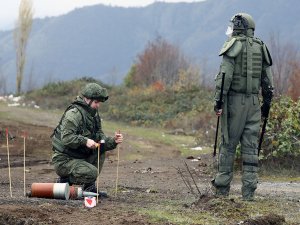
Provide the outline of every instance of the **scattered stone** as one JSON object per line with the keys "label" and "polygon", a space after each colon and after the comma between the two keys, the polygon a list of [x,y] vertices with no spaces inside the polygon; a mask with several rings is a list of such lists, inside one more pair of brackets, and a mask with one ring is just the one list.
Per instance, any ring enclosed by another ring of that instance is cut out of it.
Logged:
{"label": "scattered stone", "polygon": [[207,164],[203,162],[201,162],[197,165],[200,167],[207,167]]}
{"label": "scattered stone", "polygon": [[148,189],[147,188],[146,193],[158,193],[158,191],[156,190],[150,189]]}
{"label": "scattered stone", "polygon": [[199,146],[197,147],[191,148],[191,150],[202,151],[203,149],[203,148]]}
{"label": "scattered stone", "polygon": [[190,161],[194,162],[198,162],[200,160],[198,159],[193,159]]}

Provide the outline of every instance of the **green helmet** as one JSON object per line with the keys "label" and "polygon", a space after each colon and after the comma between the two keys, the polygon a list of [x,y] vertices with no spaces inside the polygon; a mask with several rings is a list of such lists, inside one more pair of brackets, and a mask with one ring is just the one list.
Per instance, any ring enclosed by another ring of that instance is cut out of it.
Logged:
{"label": "green helmet", "polygon": [[100,86],[99,84],[95,83],[89,83],[82,89],[81,94],[85,97],[89,99],[96,100],[103,102],[105,102],[108,98],[109,97],[106,89]]}
{"label": "green helmet", "polygon": [[233,30],[241,30],[246,31],[248,29],[253,29],[254,32],[255,28],[255,23],[251,15],[250,15],[246,13],[237,13],[239,14],[235,14],[231,19],[230,22],[232,22],[233,27]]}

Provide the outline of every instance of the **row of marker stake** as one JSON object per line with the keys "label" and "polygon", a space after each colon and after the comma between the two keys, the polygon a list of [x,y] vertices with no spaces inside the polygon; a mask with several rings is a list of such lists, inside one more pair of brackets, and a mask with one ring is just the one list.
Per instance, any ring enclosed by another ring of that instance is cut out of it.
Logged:
{"label": "row of marker stake", "polygon": [[[12,197],[12,188],[10,164],[9,141],[9,135],[8,128],[6,128],[6,132],[7,150],[8,170],[9,182],[10,196]],[[26,151],[26,139],[27,133],[25,132],[23,133],[24,147],[23,157],[24,161],[24,196],[26,196],[26,172],[25,167],[26,167],[25,163]],[[119,162],[119,144],[117,147],[117,172],[115,192],[115,196],[117,195],[118,189]],[[98,146],[98,168],[97,187],[97,193],[100,193],[98,192],[99,182],[99,172],[100,154],[100,143]],[[98,202],[98,194],[97,196],[97,204]],[[105,143],[103,142],[101,141],[101,143]],[[120,131],[119,132],[120,134]]]}
{"label": "row of marker stake", "polygon": [[[117,196],[118,188],[119,171],[120,152],[119,145],[117,145],[117,172],[116,177],[115,192],[115,196]],[[99,175],[100,159],[100,155],[101,149],[100,151],[101,144],[104,144],[105,142],[106,141],[102,140],[101,139],[100,144],[97,145],[98,150],[98,154],[97,171],[98,169],[97,174],[98,174],[97,179],[97,183],[96,188],[98,194],[99,192]],[[99,193],[97,196],[97,205],[99,201],[98,197]],[[120,134],[120,130],[118,133]]]}
{"label": "row of marker stake", "polygon": [[[10,161],[9,144],[9,135],[8,128],[6,128],[6,136],[7,152],[8,168],[9,183],[10,195],[12,198],[12,183],[11,178]],[[25,132],[23,133],[24,147],[23,157],[24,165],[24,196],[26,196],[26,175],[25,166],[26,148],[26,139],[27,133]]]}

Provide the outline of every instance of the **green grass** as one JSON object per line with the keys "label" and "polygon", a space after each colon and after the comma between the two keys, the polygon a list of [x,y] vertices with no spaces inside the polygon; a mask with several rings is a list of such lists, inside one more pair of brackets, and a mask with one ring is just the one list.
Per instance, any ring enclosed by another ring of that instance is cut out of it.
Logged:
{"label": "green grass", "polygon": [[[218,221],[220,219],[214,217],[210,212],[206,211],[200,211],[196,209],[188,208],[183,207],[183,204],[188,202],[186,202],[175,200],[167,200],[162,202],[158,205],[152,206],[138,210],[139,213],[148,216],[152,222],[157,223],[155,222],[162,223],[168,223],[182,225],[196,224],[207,225],[219,224]],[[191,204],[190,199],[188,204]]]}
{"label": "green grass", "polygon": [[148,209],[150,210],[142,210],[139,212],[143,214],[149,216],[153,222],[168,222],[172,224],[188,225],[189,224],[201,224],[205,225],[206,224],[208,225],[219,224],[216,219],[213,219],[211,215],[207,212],[198,213],[196,214],[193,212],[188,212],[190,213],[184,212],[180,212],[168,209],[163,210],[159,209],[152,209],[154,210]]}
{"label": "green grass", "polygon": [[213,198],[206,203],[201,203],[201,205],[197,207],[189,207],[187,208],[183,207],[183,201],[180,205],[175,201],[162,202],[160,205],[145,208],[138,210],[139,213],[150,217],[151,221],[156,222],[169,223],[181,225],[197,224],[206,225],[236,224],[239,222],[248,219],[271,214],[275,214],[284,216],[286,221],[286,225],[298,224],[295,222],[300,221],[300,215],[297,203],[284,200],[279,201],[276,199],[259,199],[254,202],[246,202],[242,201],[237,197],[233,197],[230,199],[219,199]]}
{"label": "green grass", "polygon": [[194,147],[196,143],[194,137],[190,136],[179,135],[175,135],[167,134],[165,130],[157,128],[153,128],[137,127],[130,126],[123,123],[117,122],[107,121],[103,121],[102,124],[104,132],[108,132],[112,133],[116,131],[120,130],[123,134],[133,136],[144,139],[148,141],[152,141],[155,143],[161,143],[170,146],[174,147],[176,149],[180,150],[182,153],[187,151],[188,147]]}

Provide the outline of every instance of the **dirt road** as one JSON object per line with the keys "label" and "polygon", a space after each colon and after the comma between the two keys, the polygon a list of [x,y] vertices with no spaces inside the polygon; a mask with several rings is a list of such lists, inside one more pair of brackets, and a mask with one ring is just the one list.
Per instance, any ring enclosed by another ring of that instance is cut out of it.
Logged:
{"label": "dirt road", "polygon": [[[7,162],[7,148],[5,139],[1,138],[0,147],[0,224],[100,224],[104,225],[133,224],[251,224],[251,219],[268,216],[272,219],[259,220],[255,224],[300,224],[300,181],[293,178],[293,181],[278,182],[266,181],[262,177],[257,192],[257,200],[253,202],[243,202],[240,198],[240,179],[238,174],[234,180],[230,199],[219,199],[213,198],[210,183],[212,172],[210,156],[197,151],[192,155],[196,158],[200,157],[199,161],[188,160],[182,156],[180,149],[174,145],[151,140],[144,136],[136,136],[124,129],[125,141],[120,148],[119,191],[116,196],[114,192],[116,175],[116,150],[109,153],[101,175],[100,184],[101,190],[106,190],[111,197],[104,199],[95,207],[91,209],[84,208],[83,200],[60,200],[23,197],[23,140],[21,136],[23,130],[28,131],[26,165],[26,192],[30,191],[31,184],[35,182],[55,182],[56,175],[50,162],[51,148],[49,137],[58,118],[56,114],[24,112],[20,118],[16,119],[18,113],[23,113],[22,109],[12,112],[4,106],[0,107],[0,117],[1,127],[8,127],[11,132],[17,135],[16,139],[9,142],[13,198],[10,195]],[[200,199],[189,192],[178,172],[178,167],[185,171],[185,176],[192,182],[183,163],[183,159],[188,163],[189,167],[195,174],[196,183],[204,197]],[[107,129],[108,134],[113,130]],[[11,118],[6,118],[9,113]],[[271,223],[273,218],[276,223]],[[282,217],[286,222],[282,222]]]}

